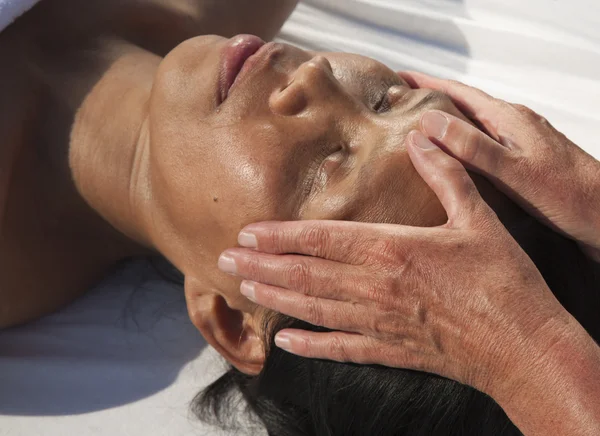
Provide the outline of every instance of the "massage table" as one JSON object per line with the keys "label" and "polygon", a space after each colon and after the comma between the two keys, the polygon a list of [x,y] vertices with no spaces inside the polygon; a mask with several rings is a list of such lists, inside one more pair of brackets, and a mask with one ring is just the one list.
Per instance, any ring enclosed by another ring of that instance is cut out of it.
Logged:
{"label": "massage table", "polygon": [[[188,406],[196,394],[226,369],[225,363],[203,340],[188,319],[182,292],[178,287],[166,281],[154,265],[141,259],[119,266],[91,291],[66,308],[29,325],[0,332],[0,436],[121,435],[125,436],[262,435],[262,430],[242,422],[244,429],[224,432],[197,421]],[[376,58],[397,70],[413,69],[466,82],[505,100],[525,104],[547,117],[556,127],[593,155],[600,159],[600,2],[595,0],[311,0],[301,2],[277,39],[311,49],[357,52]]]}

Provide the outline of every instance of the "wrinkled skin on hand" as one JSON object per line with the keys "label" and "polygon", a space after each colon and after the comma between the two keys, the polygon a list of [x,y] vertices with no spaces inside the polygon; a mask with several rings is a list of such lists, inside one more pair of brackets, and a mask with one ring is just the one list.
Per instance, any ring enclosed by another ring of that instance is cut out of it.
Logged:
{"label": "wrinkled skin on hand", "polygon": [[585,152],[555,128],[544,118],[525,106],[513,104],[494,98],[483,92],[458,82],[438,79],[419,73],[400,73],[413,87],[432,89],[443,92],[452,98],[455,104],[472,120],[484,129],[487,134],[450,114],[435,111],[422,117],[421,130],[469,168],[485,176],[520,205],[529,213],[554,229],[579,242],[586,252],[600,263],[600,162]]}
{"label": "wrinkled skin on hand", "polygon": [[[256,249],[229,249],[222,258],[235,261],[236,274],[244,278],[241,292],[259,304],[316,325],[321,325],[336,331],[324,333],[285,330],[278,335],[277,345],[303,356],[415,369],[439,374],[473,386],[487,393],[511,389],[525,375],[514,367],[521,362],[532,362],[527,371],[536,371],[543,362],[542,356],[559,340],[563,332],[577,323],[559,304],[532,262],[501,224],[496,215],[483,200],[463,166],[416,131],[406,143],[413,164],[441,201],[449,218],[445,225],[431,228],[345,222],[307,221],[250,225],[240,235],[240,245]],[[420,148],[417,143],[429,145],[429,149]]]}

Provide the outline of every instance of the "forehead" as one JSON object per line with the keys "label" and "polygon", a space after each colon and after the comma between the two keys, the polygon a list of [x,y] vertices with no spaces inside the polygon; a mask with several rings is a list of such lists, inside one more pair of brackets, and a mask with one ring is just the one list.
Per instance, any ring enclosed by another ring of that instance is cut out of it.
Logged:
{"label": "forehead", "polygon": [[364,149],[363,156],[355,161],[343,176],[334,178],[328,187],[312,198],[301,219],[329,219],[425,226],[442,224],[445,218],[445,214],[434,194],[415,170],[403,142],[410,127],[388,128],[380,126],[358,134],[361,145]]}
{"label": "forehead", "polygon": [[330,61],[335,75],[338,80],[346,85],[357,89],[351,89],[351,91],[368,88],[379,87],[382,82],[393,82],[400,84],[405,83],[393,70],[376,60],[361,55],[355,54],[332,52],[316,52],[315,55],[320,55],[324,56]]}

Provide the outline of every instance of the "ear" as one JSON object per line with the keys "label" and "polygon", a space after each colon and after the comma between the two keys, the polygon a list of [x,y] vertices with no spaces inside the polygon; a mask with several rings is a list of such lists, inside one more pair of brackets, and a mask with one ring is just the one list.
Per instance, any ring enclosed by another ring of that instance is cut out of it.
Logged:
{"label": "ear", "polygon": [[264,364],[265,354],[263,341],[256,331],[253,315],[231,307],[223,296],[216,292],[207,291],[206,287],[200,284],[198,280],[186,277],[185,284],[185,289],[188,311],[191,321],[201,333],[207,342],[221,354],[226,360],[243,373],[251,375],[259,374]]}

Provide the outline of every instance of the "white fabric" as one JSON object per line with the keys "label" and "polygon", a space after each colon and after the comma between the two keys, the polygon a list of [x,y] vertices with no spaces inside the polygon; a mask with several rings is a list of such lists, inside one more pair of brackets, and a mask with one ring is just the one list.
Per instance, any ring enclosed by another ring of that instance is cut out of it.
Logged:
{"label": "white fabric", "polygon": [[[199,422],[190,411],[190,403],[196,394],[224,370],[225,363],[205,342],[188,318],[182,289],[163,280],[154,267],[143,261],[137,261],[119,269],[88,294],[60,312],[32,324],[0,333],[0,436],[125,435],[129,436],[218,435],[226,434]],[[261,435],[254,430],[250,435]]]}
{"label": "white fabric", "polygon": [[14,20],[30,9],[37,3],[41,0],[0,0],[0,32],[10,25]]}
{"label": "white fabric", "polygon": [[[181,293],[164,282],[143,263],[137,263],[114,274],[92,292],[61,312],[28,326],[0,333],[0,436],[126,435],[135,436],[224,434],[199,423],[189,414],[188,406],[194,395],[223,369],[222,363],[205,344],[188,320]],[[526,104],[542,113],[576,142],[599,156],[597,136],[600,123],[600,112],[596,106],[600,100],[600,1],[588,0],[312,0],[301,5],[283,29],[281,38],[307,47],[358,52],[377,58],[396,69],[416,69],[440,76],[458,79],[483,88],[496,96]],[[254,430],[248,430],[249,435],[259,434]]]}

